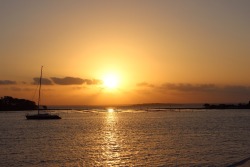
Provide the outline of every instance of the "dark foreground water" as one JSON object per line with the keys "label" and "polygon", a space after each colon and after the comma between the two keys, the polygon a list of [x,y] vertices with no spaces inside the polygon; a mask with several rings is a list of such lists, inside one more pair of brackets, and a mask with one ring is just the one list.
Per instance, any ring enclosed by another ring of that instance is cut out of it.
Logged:
{"label": "dark foreground water", "polygon": [[63,119],[61,120],[25,120],[25,112],[0,112],[0,167],[15,166],[85,166],[226,166],[246,158],[250,156],[250,110],[192,110],[152,111],[148,112],[144,111],[132,111],[134,110],[116,112],[98,111],[93,110],[89,111],[57,111]]}

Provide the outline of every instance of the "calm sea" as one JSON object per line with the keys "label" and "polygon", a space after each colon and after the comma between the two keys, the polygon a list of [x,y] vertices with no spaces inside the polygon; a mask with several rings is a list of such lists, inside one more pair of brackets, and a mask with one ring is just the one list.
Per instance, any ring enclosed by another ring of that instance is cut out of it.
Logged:
{"label": "calm sea", "polygon": [[63,120],[26,120],[25,117],[26,112],[0,112],[0,167],[17,166],[36,166],[40,167],[59,166],[226,166],[246,158],[250,156],[250,110],[188,110],[184,109],[178,110],[159,110],[155,111],[141,110],[119,110],[119,112],[109,112],[106,110],[64,110],[52,111],[60,114]]}

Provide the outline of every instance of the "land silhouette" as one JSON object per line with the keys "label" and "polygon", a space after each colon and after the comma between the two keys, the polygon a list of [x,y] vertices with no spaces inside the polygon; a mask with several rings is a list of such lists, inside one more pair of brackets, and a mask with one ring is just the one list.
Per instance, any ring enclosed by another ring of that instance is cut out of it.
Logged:
{"label": "land silhouette", "polygon": [[[152,108],[156,109],[160,106],[163,106],[159,108],[162,109],[250,109],[250,100],[248,103],[230,104],[211,104],[205,103],[202,107],[202,105],[199,107],[190,107],[186,106],[181,107],[173,106],[165,107],[170,104],[164,103],[151,103],[135,104],[127,106],[124,108],[128,107],[143,108]],[[0,98],[0,111],[15,111],[32,110],[36,110],[39,108],[38,107],[34,101],[30,101],[30,100],[16,98],[9,96],[5,96]],[[71,109],[69,108],[63,108],[63,109],[59,107],[59,108],[48,109],[47,106],[42,106],[42,109],[40,110],[60,110]],[[123,108],[122,106],[119,107]]]}
{"label": "land silhouette", "polygon": [[0,102],[0,111],[10,111],[27,110],[34,110],[38,108],[38,107],[35,102],[29,100],[23,99],[14,98],[10,96],[3,96],[5,97],[1,97]]}

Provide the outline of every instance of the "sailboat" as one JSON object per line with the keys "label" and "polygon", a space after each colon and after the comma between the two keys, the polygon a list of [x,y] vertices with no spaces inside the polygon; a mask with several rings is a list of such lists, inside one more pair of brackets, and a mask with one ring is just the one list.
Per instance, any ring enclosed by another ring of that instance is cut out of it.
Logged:
{"label": "sailboat", "polygon": [[41,91],[42,79],[42,75],[43,65],[41,68],[41,73],[39,83],[39,89],[38,104],[38,113],[36,114],[31,115],[29,114],[26,115],[26,119],[29,120],[41,120],[56,119],[61,119],[61,117],[55,114],[44,113],[40,113],[40,99]]}

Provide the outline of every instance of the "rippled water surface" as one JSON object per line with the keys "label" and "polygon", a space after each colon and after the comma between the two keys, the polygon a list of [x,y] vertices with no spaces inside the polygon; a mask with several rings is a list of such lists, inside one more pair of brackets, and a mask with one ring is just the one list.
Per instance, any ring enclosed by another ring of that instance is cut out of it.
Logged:
{"label": "rippled water surface", "polygon": [[150,112],[142,111],[101,112],[93,111],[58,111],[63,120],[25,120],[25,112],[0,112],[0,166],[88,166],[225,166],[250,156],[250,110],[206,110],[154,111]]}

